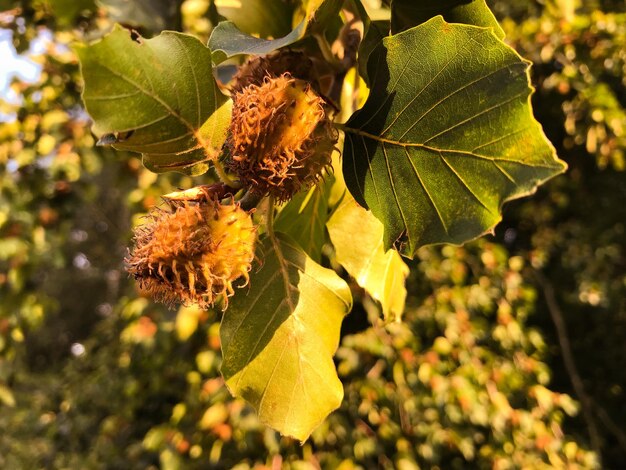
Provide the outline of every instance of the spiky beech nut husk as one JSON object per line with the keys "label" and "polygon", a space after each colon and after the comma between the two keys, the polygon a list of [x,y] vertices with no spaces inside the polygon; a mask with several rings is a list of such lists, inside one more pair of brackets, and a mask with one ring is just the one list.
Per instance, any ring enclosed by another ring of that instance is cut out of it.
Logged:
{"label": "spiky beech nut husk", "polygon": [[248,282],[248,275],[254,256],[256,233],[250,214],[239,207],[236,203],[222,204],[216,200],[195,201],[167,199],[168,209],[153,209],[149,216],[149,222],[135,230],[134,248],[126,259],[127,270],[138,282],[141,289],[149,294],[156,300],[172,306],[178,303],[186,305],[196,304],[203,308],[213,306],[218,297],[222,295],[225,309],[228,303],[228,297],[234,294],[233,283],[241,278]]}
{"label": "spiky beech nut husk", "polygon": [[306,54],[300,51],[288,50],[280,50],[264,56],[256,56],[249,59],[240,67],[234,77],[231,89],[233,93],[238,93],[248,86],[253,85],[259,86],[263,84],[266,77],[277,78],[288,72],[294,78],[304,80],[312,84],[317,91],[317,79],[313,62]]}
{"label": "spiky beech nut husk", "polygon": [[234,102],[228,142],[230,157],[227,163],[230,170],[236,173],[242,183],[258,194],[268,194],[281,201],[289,200],[295,193],[316,183],[321,177],[324,169],[330,167],[332,151],[337,140],[337,134],[328,117],[324,101],[306,82],[285,74],[276,78],[266,77],[261,85],[250,85],[234,96]]}

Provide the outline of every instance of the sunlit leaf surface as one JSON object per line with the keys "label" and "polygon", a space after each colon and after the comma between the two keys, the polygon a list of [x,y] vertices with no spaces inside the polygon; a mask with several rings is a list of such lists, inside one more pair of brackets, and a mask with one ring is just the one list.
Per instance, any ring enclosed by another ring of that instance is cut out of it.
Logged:
{"label": "sunlit leaf surface", "polygon": [[237,27],[234,23],[229,21],[221,22],[212,32],[209,42],[209,46],[213,51],[213,59],[214,63],[218,64],[231,57],[242,54],[257,55],[264,55],[278,49],[292,44],[300,39],[306,30],[306,21],[303,20],[288,34],[283,37],[275,39],[267,39],[255,37],[241,31]]}
{"label": "sunlit leaf surface", "polygon": [[325,239],[325,227],[328,216],[328,201],[331,185],[325,182],[321,183],[309,189],[296,194],[282,209],[275,221],[275,229],[291,236],[315,262],[320,262],[322,250]]}
{"label": "sunlit leaf surface", "polygon": [[357,204],[350,194],[346,193],[340,204],[335,210],[327,223],[330,238],[335,250],[336,259],[357,282],[364,289],[375,299],[381,303],[383,314],[386,320],[400,319],[404,308],[406,296],[405,280],[410,270],[396,250],[385,250],[383,238],[383,225],[373,214]]}
{"label": "sunlit leaf surface", "polygon": [[333,271],[322,267],[313,261],[286,235],[278,233],[275,237],[265,237],[260,244],[259,255],[262,259],[262,266],[250,275],[250,288],[246,295],[239,294],[233,298],[223,319],[220,331],[223,355],[222,372],[228,387],[233,394],[244,398],[256,408],[262,421],[284,434],[303,440],[340,404],[343,396],[343,389],[335,370],[333,355],[338,345],[341,322],[351,307],[352,301],[349,286]]}
{"label": "sunlit leaf surface", "polygon": [[[242,54],[253,55],[264,55],[280,48],[288,46],[303,38],[308,29],[321,33],[328,27],[329,20],[338,13],[342,2],[338,0],[310,0],[303,3],[294,16],[295,21],[293,29],[280,37],[265,38],[270,34],[263,34],[263,25],[250,25],[246,26],[247,22],[239,15],[231,21],[221,22],[213,31],[209,40],[209,46],[213,52],[213,62],[218,64],[231,57]],[[276,2],[269,2],[269,8],[278,8],[275,17],[283,17],[288,10],[284,4],[276,5]],[[256,0],[249,0],[250,3],[256,4]],[[257,38],[256,31],[260,32]]]}
{"label": "sunlit leaf surface", "polygon": [[532,115],[529,99],[532,90],[529,84],[528,64],[489,29],[448,23],[439,16],[420,26],[384,39],[370,57],[369,74],[373,82],[368,101],[346,124],[343,170],[347,185],[357,202],[370,209],[385,226],[385,247],[396,246],[404,255],[412,257],[419,246],[436,243],[461,243],[488,232],[501,219],[500,209],[503,202],[533,192],[540,183],[564,170],[566,165],[556,158],[555,152]]}
{"label": "sunlit leaf surface", "polygon": [[103,39],[90,45],[77,47],[85,83],[83,97],[87,110],[94,121],[93,132],[101,138],[101,143],[112,144],[119,149],[143,153],[145,166],[154,171],[178,170],[194,174],[202,173],[208,169],[208,162],[218,155],[225,138],[230,118],[230,101],[219,92],[211,71],[211,52],[200,41],[188,35],[174,32],[165,32],[152,39],[133,40],[129,31],[118,27]]}
{"label": "sunlit leaf surface", "polygon": [[503,38],[504,34],[495,17],[484,0],[442,0],[436,1],[394,0],[392,7],[391,29],[393,33],[402,31],[423,23],[438,15],[442,15],[448,23],[459,23],[493,28],[498,37]]}

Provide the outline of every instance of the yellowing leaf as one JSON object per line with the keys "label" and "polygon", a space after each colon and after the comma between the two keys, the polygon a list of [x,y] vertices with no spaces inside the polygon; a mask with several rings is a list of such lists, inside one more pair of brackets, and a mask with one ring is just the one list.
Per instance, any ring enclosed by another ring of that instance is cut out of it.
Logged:
{"label": "yellowing leaf", "polygon": [[186,341],[197,329],[200,317],[204,311],[197,306],[192,306],[186,307],[184,306],[179,309],[177,313],[175,327],[178,338],[182,341]]}
{"label": "yellowing leaf", "polygon": [[337,376],[332,357],[338,345],[341,323],[345,314],[350,310],[352,302],[349,286],[333,271],[322,267],[313,261],[286,235],[278,233],[273,237],[267,236],[260,240],[259,256],[262,260],[262,267],[250,275],[250,289],[247,295],[234,296],[223,318],[220,330],[223,354],[222,373],[231,393],[244,398],[257,409],[261,421],[282,433],[304,441],[326,416],[340,405],[343,395],[343,387]]}
{"label": "yellowing leaf", "polygon": [[208,408],[203,415],[198,424],[200,429],[207,430],[213,428],[213,427],[226,421],[228,417],[228,411],[224,403],[219,402],[214,405]]}
{"label": "yellowing leaf", "polygon": [[49,134],[43,134],[39,139],[37,143],[37,152],[41,155],[47,155],[55,149],[56,143],[56,138]]}
{"label": "yellowing leaf", "polygon": [[[267,32],[267,27],[276,24],[277,19],[285,18],[285,13],[289,12],[288,20],[291,20],[292,14],[283,2],[264,2],[264,6],[257,9],[265,14],[277,7],[277,12],[271,15],[269,21],[258,21],[261,16],[249,14],[245,3],[257,4],[259,0],[248,0],[240,5],[244,10],[244,17],[236,14],[232,16],[237,10],[229,14],[225,12],[225,16],[232,21],[220,22],[212,32],[209,42],[209,46],[213,52],[213,63],[218,64],[229,58],[240,54],[263,55],[283,47],[289,46],[303,38],[309,29],[314,32],[321,33],[328,27],[331,18],[338,13],[342,2],[338,0],[316,0],[306,1],[293,16],[293,28],[290,32],[285,31],[279,35]],[[220,12],[225,11],[217,5]],[[269,35],[274,39],[266,39]]]}
{"label": "yellowing leaf", "polygon": [[364,289],[375,299],[381,303],[383,313],[386,319],[399,319],[404,309],[406,296],[405,280],[410,270],[395,250],[385,250],[383,238],[384,229],[382,223],[369,211],[358,205],[348,192],[327,223],[327,226],[332,243],[335,248],[336,259],[357,282]]}
{"label": "yellowing leaf", "polygon": [[234,23],[237,29],[249,35],[256,36],[263,38],[279,38],[289,33],[292,28],[291,22],[294,11],[294,5],[290,2],[286,2],[283,0],[215,0],[215,4],[218,13]]}
{"label": "yellowing leaf", "polygon": [[9,407],[15,407],[16,403],[16,401],[14,395],[11,390],[7,387],[1,384],[0,385],[0,403],[1,403]]}

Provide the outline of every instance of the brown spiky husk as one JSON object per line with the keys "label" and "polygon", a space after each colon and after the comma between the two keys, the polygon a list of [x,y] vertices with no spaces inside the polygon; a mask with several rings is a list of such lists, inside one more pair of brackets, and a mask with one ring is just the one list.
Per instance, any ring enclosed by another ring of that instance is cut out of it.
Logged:
{"label": "brown spiky husk", "polygon": [[227,164],[230,170],[237,174],[242,183],[256,193],[270,195],[281,201],[289,200],[295,193],[316,183],[321,178],[324,169],[330,167],[332,152],[337,139],[337,133],[328,118],[324,100],[305,81],[293,78],[288,73],[276,78],[266,77],[261,85],[249,85],[235,95],[228,142],[230,158]]}
{"label": "brown spiky husk", "polygon": [[264,56],[256,56],[249,59],[240,67],[234,77],[231,87],[233,94],[239,93],[248,86],[253,85],[260,86],[263,84],[266,77],[273,78],[277,78],[288,72],[294,78],[310,82],[317,91],[317,79],[314,66],[312,61],[307,55],[300,51],[288,50],[280,50]]}
{"label": "brown spiky husk", "polygon": [[250,215],[236,204],[220,204],[216,199],[199,203],[186,201],[171,203],[167,209],[154,209],[149,216],[149,222],[135,229],[134,248],[126,259],[127,270],[138,282],[140,288],[156,300],[171,306],[180,303],[184,305],[196,304],[204,309],[213,306],[218,297],[222,295],[225,309],[229,298],[234,292],[233,283],[240,278],[247,280],[254,254],[256,234]]}

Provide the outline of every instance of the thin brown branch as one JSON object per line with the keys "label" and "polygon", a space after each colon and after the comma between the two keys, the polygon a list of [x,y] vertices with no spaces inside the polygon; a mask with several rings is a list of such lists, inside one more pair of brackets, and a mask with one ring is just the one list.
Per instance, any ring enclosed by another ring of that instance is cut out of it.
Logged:
{"label": "thin brown branch", "polygon": [[582,415],[588,429],[592,449],[597,455],[598,462],[601,467],[601,454],[602,442],[594,416],[593,407],[593,401],[587,393],[575,362],[564,317],[561,309],[558,303],[553,285],[539,270],[535,270],[535,275],[542,289],[547,306],[556,330],[558,340],[565,368],[574,389],[576,395],[581,404]]}
{"label": "thin brown branch", "polygon": [[617,440],[619,446],[622,451],[626,454],[626,433],[616,424],[603,407],[598,404],[599,403],[594,402],[593,404],[596,410],[596,413],[601,422],[606,426],[607,430],[613,434]]}

